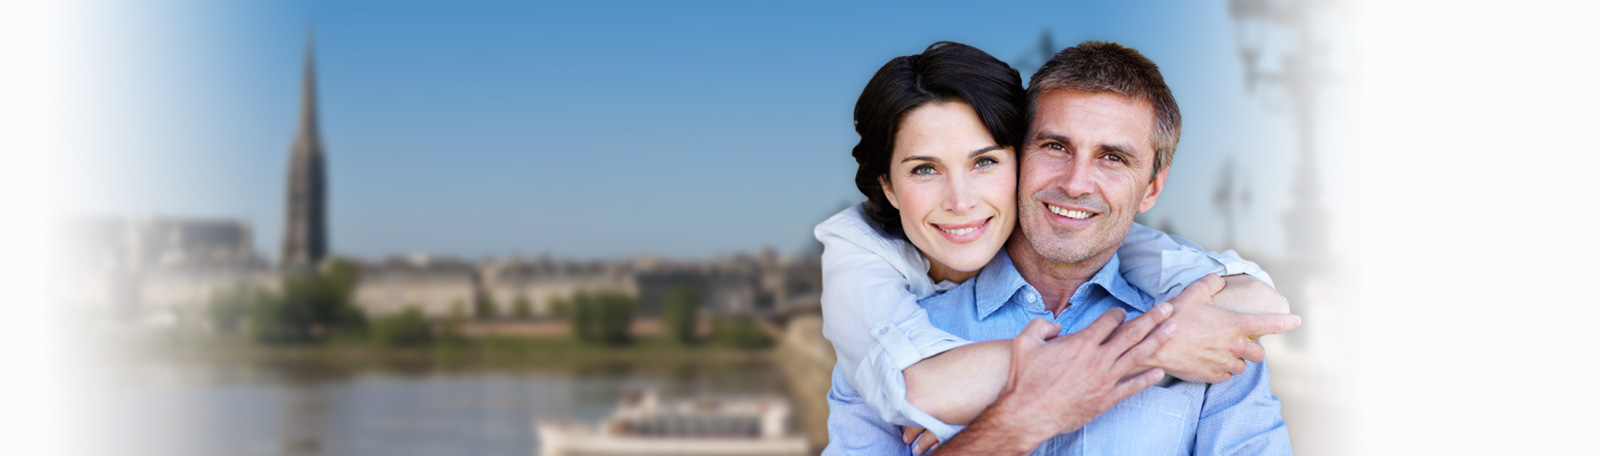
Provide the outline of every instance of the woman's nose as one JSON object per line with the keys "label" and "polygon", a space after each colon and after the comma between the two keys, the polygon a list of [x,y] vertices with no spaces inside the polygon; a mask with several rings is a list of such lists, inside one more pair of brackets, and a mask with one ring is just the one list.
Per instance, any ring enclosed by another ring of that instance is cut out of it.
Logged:
{"label": "woman's nose", "polygon": [[967,181],[964,177],[956,176],[951,179],[942,209],[958,214],[964,214],[975,207],[977,198],[971,193],[971,189]]}

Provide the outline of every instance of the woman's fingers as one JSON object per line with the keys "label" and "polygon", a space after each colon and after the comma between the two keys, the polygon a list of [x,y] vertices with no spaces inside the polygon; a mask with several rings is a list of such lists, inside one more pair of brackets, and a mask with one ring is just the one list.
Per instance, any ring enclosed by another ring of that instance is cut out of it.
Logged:
{"label": "woman's fingers", "polygon": [[916,437],[924,432],[924,428],[909,426],[903,428],[902,439],[903,443],[910,444],[915,441]]}
{"label": "woman's fingers", "polygon": [[926,453],[939,443],[938,438],[930,432],[925,431],[920,433],[920,438],[918,438],[914,441],[913,450],[913,454],[921,455]]}

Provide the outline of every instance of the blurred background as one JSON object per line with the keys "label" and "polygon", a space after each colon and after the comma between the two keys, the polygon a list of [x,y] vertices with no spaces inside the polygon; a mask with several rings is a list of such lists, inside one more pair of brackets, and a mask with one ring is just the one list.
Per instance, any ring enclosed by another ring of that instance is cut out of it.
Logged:
{"label": "blurred background", "polygon": [[132,3],[83,1],[31,9],[11,32],[28,70],[6,90],[21,103],[17,151],[49,151],[40,172],[13,173],[22,214],[43,214],[11,226],[40,259],[10,262],[18,302],[34,302],[18,338],[31,344],[18,376],[20,420],[69,423],[44,443],[58,454],[564,454],[561,450],[641,454],[623,440],[670,437],[692,455],[699,441],[741,441],[747,454],[813,454],[826,444],[824,396],[834,355],[819,331],[820,248],[810,228],[863,197],[853,187],[851,109],[865,82],[886,61],[946,39],[983,48],[1028,75],[1057,50],[1085,40],[1112,40],[1137,49],[1159,64],[1184,113],[1184,133],[1164,197],[1139,221],[1217,251],[1232,249],[1268,270],[1306,324],[1288,335],[1265,338],[1274,383],[1297,453],[1314,455],[1356,452],[1355,435],[1372,436],[1369,369],[1392,352],[1370,347],[1383,292],[1371,275],[1391,273],[1379,243],[1415,241],[1399,218],[1351,218],[1351,208],[1405,207],[1411,193],[1372,195],[1373,178],[1391,125],[1367,116],[1394,101],[1372,89],[1378,50],[1394,30],[1371,5],[1318,1],[883,3],[605,2],[571,5],[506,2],[262,2],[253,4],[162,0]]}

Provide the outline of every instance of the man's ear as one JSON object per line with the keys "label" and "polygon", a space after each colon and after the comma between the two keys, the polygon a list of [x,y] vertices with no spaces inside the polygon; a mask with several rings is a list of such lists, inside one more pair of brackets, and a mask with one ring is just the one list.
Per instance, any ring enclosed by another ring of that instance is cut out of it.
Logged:
{"label": "man's ear", "polygon": [[1156,203],[1162,191],[1170,169],[1169,166],[1156,173],[1150,184],[1147,188],[1146,194],[1141,201],[1138,213],[1143,213],[1149,211]]}
{"label": "man's ear", "polygon": [[890,204],[898,210],[899,209],[898,200],[892,186],[886,176],[878,176],[878,182],[880,183],[882,190]]}

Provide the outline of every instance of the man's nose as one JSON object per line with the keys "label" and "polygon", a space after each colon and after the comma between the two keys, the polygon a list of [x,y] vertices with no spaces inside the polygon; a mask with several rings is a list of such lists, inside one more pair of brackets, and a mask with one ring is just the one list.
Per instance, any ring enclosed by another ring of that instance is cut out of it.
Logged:
{"label": "man's nose", "polygon": [[965,176],[956,175],[951,177],[946,196],[943,201],[942,209],[957,214],[964,214],[975,208],[977,199],[971,192],[971,186]]}
{"label": "man's nose", "polygon": [[1075,198],[1093,193],[1095,187],[1093,172],[1090,165],[1090,160],[1080,159],[1072,162],[1063,175],[1058,178],[1057,183],[1067,194],[1067,196]]}

